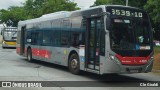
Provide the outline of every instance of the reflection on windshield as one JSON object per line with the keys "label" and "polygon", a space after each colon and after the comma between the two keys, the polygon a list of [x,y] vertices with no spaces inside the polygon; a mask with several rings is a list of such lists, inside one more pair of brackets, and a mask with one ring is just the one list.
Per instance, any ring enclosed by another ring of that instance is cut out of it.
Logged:
{"label": "reflection on windshield", "polygon": [[4,34],[4,40],[16,40],[17,35],[17,31],[13,31],[9,32],[10,31],[5,31]]}
{"label": "reflection on windshield", "polygon": [[120,50],[118,49],[127,50],[149,50],[150,48],[150,43],[149,30],[150,32],[149,23],[147,21],[140,19],[139,20],[134,18],[132,19],[125,19],[121,18],[123,19],[114,18],[113,20],[112,18],[112,23],[111,32],[110,37],[111,35],[111,45],[112,49],[115,49]]}

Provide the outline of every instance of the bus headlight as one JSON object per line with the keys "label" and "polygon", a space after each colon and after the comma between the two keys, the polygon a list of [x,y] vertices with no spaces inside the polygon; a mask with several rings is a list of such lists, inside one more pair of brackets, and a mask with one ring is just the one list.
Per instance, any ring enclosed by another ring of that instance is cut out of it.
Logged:
{"label": "bus headlight", "polygon": [[109,53],[109,57],[111,60],[115,60],[115,56],[114,56],[110,54]]}
{"label": "bus headlight", "polygon": [[5,41],[1,42],[4,44],[5,44]]}
{"label": "bus headlight", "polygon": [[117,64],[121,64],[117,57],[113,56],[115,55],[109,54],[109,59],[117,63]]}

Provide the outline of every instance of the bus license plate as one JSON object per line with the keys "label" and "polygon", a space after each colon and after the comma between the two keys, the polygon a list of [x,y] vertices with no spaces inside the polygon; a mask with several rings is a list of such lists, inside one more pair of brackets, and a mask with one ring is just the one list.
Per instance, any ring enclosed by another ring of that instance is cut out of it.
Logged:
{"label": "bus license plate", "polygon": [[130,73],[138,73],[140,71],[138,70],[130,70]]}

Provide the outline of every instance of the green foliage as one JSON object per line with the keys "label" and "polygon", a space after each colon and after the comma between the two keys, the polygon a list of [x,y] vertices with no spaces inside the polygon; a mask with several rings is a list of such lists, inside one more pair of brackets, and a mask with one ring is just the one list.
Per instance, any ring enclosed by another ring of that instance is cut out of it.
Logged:
{"label": "green foliage", "polygon": [[159,54],[160,52],[160,46],[155,46],[154,49],[154,54]]}
{"label": "green foliage", "polygon": [[25,20],[39,17],[45,14],[52,13],[59,11],[71,11],[76,10],[81,8],[78,8],[76,3],[72,2],[69,0],[26,0],[25,4],[24,2],[22,7],[11,7],[6,10],[2,9],[1,11],[0,9],[0,18],[1,22],[7,22],[9,19],[14,22],[14,25],[12,26],[17,26],[18,22],[18,21],[23,20]]}
{"label": "green foliage", "polygon": [[154,37],[156,40],[160,40],[160,0],[148,0],[146,4],[144,5],[144,9],[148,12],[150,17],[151,17],[152,21],[152,25],[153,25],[155,31],[154,36]]}
{"label": "green foliage", "polygon": [[45,5],[43,6],[41,11],[43,11],[43,14],[51,13],[59,11],[71,11],[79,9],[77,6],[77,4],[68,0],[49,0],[43,4]]}
{"label": "green foliage", "polygon": [[150,13],[148,14],[153,18],[151,19],[155,22],[153,23],[160,23],[160,0],[148,0],[146,5],[144,6],[146,11]]}
{"label": "green foliage", "polygon": [[95,4],[90,7],[101,5],[111,5],[111,4],[124,5],[125,3],[125,1],[123,0],[97,0],[93,3]]}
{"label": "green foliage", "polygon": [[77,4],[68,0],[27,0],[24,4],[24,6],[26,13],[29,17],[30,18],[36,18],[42,16],[43,14],[54,13],[52,12],[63,11],[70,11],[79,9],[77,6]]}
{"label": "green foliage", "polygon": [[21,7],[12,7],[8,8],[8,10],[3,10],[5,9],[0,10],[0,16],[1,22],[5,22],[5,23],[10,19],[12,22],[13,20],[13,26],[17,26],[17,23],[21,20],[25,20],[26,18],[26,16],[23,8]]}

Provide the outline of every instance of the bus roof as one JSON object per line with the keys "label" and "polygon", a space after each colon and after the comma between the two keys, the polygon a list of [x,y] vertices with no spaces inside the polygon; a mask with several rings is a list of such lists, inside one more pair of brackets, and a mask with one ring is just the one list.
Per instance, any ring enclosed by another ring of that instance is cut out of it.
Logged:
{"label": "bus roof", "polygon": [[91,9],[101,8],[103,12],[107,11],[104,9],[107,7],[125,7],[135,9],[140,9],[138,8],[128,6],[118,5],[101,5],[99,6],[92,7],[85,9],[73,11],[61,11],[48,14],[42,15],[41,17],[27,20],[23,21],[19,21],[18,25],[19,25],[23,26],[27,24],[40,22],[47,21],[51,20],[52,17],[52,20],[56,19],[65,18],[69,18],[72,14],[76,13],[80,12],[79,13],[84,11],[93,10]]}

